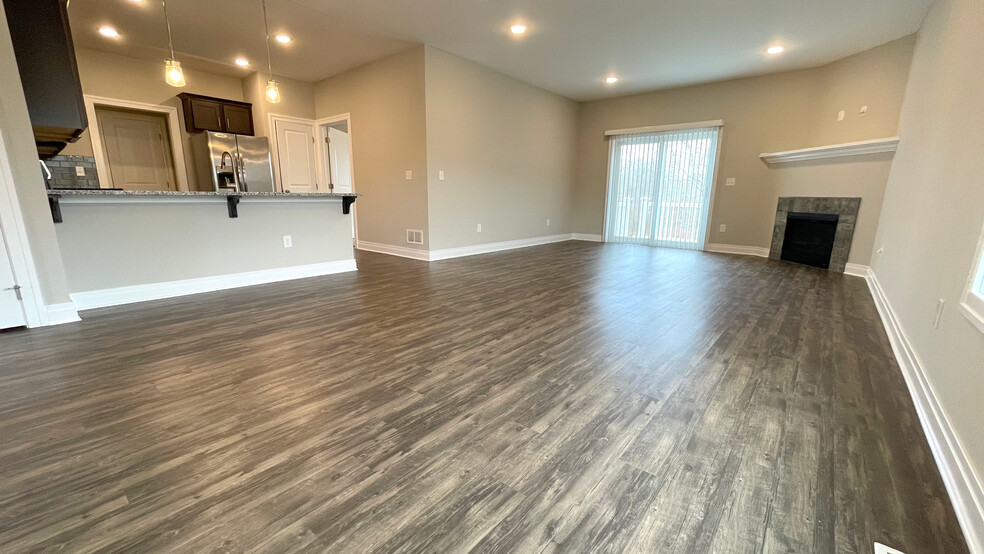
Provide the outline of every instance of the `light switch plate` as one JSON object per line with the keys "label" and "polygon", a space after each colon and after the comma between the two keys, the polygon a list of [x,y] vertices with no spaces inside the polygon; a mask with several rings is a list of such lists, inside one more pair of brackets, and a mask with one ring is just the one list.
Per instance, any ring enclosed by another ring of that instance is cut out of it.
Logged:
{"label": "light switch plate", "polygon": [[837,121],[842,121],[846,118],[845,117],[846,114],[844,110],[840,110],[838,113],[837,117]]}
{"label": "light switch plate", "polygon": [[284,248],[291,248],[292,246],[292,236],[290,235],[285,235],[284,237],[283,235],[283,240]]}
{"label": "light switch plate", "polygon": [[407,170],[405,174],[405,179],[408,181],[412,180],[412,172],[411,170]]}
{"label": "light switch plate", "polygon": [[480,224],[477,224],[477,232],[482,232],[482,224],[478,223]]}
{"label": "light switch plate", "polygon": [[76,176],[83,177],[85,176],[85,168],[81,166],[75,166],[75,170]]}
{"label": "light switch plate", "polygon": [[720,224],[719,227],[719,232],[723,233],[726,232],[726,224]]}
{"label": "light switch plate", "polygon": [[444,181],[445,179],[445,173],[443,170],[439,170],[439,179],[440,181]]}

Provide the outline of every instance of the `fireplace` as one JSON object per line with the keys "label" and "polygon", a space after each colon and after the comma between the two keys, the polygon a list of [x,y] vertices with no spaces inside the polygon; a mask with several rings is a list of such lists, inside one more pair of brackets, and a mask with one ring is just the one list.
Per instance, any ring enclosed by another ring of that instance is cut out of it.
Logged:
{"label": "fireplace", "polygon": [[844,272],[848,259],[861,202],[861,198],[820,197],[779,197],[769,258],[776,260],[783,260],[823,268],[835,272]]}
{"label": "fireplace", "polygon": [[829,214],[794,212],[788,212],[786,226],[780,259],[796,263],[825,269],[829,269],[839,215],[835,214]]}

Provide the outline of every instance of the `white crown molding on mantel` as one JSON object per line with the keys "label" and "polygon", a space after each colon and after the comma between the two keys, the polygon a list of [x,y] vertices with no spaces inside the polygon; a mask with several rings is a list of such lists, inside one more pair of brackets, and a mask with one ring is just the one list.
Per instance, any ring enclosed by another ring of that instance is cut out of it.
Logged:
{"label": "white crown molding on mantel", "polygon": [[890,152],[895,152],[900,140],[899,136],[886,138],[815,147],[772,153],[761,153],[759,158],[770,164],[777,164],[870,154]]}

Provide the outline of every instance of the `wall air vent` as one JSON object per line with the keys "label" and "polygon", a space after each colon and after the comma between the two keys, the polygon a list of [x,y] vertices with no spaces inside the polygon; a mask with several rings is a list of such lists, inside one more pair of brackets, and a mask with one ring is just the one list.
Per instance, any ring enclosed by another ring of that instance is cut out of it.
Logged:
{"label": "wall air vent", "polygon": [[407,243],[412,244],[423,244],[423,231],[419,230],[407,229],[406,231],[407,235],[406,239]]}

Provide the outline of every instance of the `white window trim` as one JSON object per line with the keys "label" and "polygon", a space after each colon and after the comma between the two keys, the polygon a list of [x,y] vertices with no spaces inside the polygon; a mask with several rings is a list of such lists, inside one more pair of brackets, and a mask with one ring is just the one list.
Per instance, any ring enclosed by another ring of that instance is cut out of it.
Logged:
{"label": "white window trim", "polygon": [[960,312],[980,331],[984,333],[984,294],[982,290],[984,286],[984,232],[977,244],[977,254],[974,260],[973,270],[959,305]]}
{"label": "white window trim", "polygon": [[112,180],[110,176],[108,160],[105,150],[96,113],[96,107],[100,106],[115,107],[162,114],[167,116],[175,177],[178,191],[189,191],[189,183],[183,145],[183,136],[177,108],[170,106],[153,104],[89,95],[84,95],[84,102],[89,124],[88,128],[93,154],[96,164],[98,181],[100,188],[113,188]]}
{"label": "white window trim", "polygon": [[724,127],[724,120],[713,120],[689,123],[654,126],[609,130],[604,131],[606,137],[618,135],[637,134],[660,132],[679,130],[696,129],[712,127]]}

